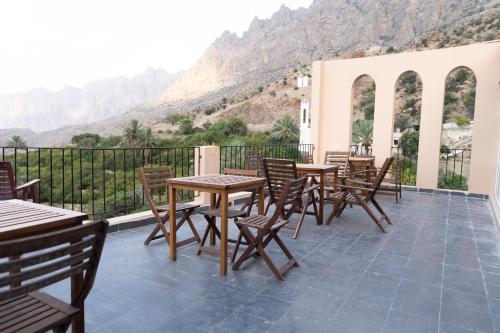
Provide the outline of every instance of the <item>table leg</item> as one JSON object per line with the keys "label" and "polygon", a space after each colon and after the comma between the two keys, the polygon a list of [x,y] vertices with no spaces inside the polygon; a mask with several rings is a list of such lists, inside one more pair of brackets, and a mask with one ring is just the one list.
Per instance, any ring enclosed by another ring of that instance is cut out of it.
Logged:
{"label": "table leg", "polygon": [[[216,207],[216,193],[210,193],[210,209],[215,209]],[[210,245],[213,246],[216,244],[216,237],[215,233],[213,229],[210,229]],[[211,217],[212,223],[214,223],[216,222],[216,218],[215,217]]]}
{"label": "table leg", "polygon": [[319,194],[319,223],[317,224],[322,225],[323,223],[323,217],[324,211],[323,213],[324,203],[324,190],[325,180],[325,176],[324,172],[321,172],[320,175]]}
{"label": "table leg", "polygon": [[264,202],[265,190],[264,186],[260,186],[262,187],[259,187],[258,198],[258,215],[264,215]]}
{"label": "table leg", "polygon": [[176,189],[170,184],[168,185],[169,203],[169,221],[170,233],[169,237],[170,255],[170,259],[175,262],[176,258],[176,213],[175,215],[176,209]]}
{"label": "table leg", "polygon": [[221,202],[220,206],[221,212],[221,236],[220,257],[220,275],[227,275],[227,264],[228,242],[228,194],[225,192],[221,194]]}

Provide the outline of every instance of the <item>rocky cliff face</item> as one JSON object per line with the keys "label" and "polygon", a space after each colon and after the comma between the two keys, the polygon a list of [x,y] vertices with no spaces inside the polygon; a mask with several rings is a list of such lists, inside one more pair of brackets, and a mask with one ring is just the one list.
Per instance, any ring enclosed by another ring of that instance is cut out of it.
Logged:
{"label": "rocky cliff face", "polygon": [[51,130],[62,126],[100,121],[104,119],[118,115],[134,107],[157,97],[172,83],[179,77],[182,73],[172,74],[168,73],[162,69],[150,69],[145,72],[130,79],[124,77],[93,81],[80,88],[66,87],[58,91],[49,91],[43,88],[37,88],[25,93],[9,95],[0,95],[0,112],[2,116],[0,128],[7,128],[21,125],[36,131]]}
{"label": "rocky cliff face", "polygon": [[152,106],[161,108],[174,102],[189,100],[222,90],[228,91],[237,86],[246,86],[255,88],[258,84],[276,79],[298,64],[309,64],[314,60],[351,49],[364,48],[371,45],[392,46],[399,46],[412,40],[417,36],[477,12],[495,1],[489,0],[315,0],[308,9],[291,10],[284,6],[268,20],[254,19],[249,28],[241,37],[226,32],[212,44],[190,70],[178,81],[170,87],[165,92]]}

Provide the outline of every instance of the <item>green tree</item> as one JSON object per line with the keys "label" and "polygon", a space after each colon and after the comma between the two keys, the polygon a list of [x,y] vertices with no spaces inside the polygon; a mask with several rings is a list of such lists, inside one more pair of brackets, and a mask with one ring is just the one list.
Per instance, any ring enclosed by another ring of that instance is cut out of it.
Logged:
{"label": "green tree", "polygon": [[399,127],[400,131],[404,131],[405,130],[411,126],[411,117],[407,115],[403,114],[398,114],[395,121],[394,125],[395,129]]}
{"label": "green tree", "polygon": [[192,120],[188,118],[184,118],[180,123],[179,130],[180,134],[187,135],[192,134],[195,132],[194,125]]}
{"label": "green tree", "polygon": [[247,124],[243,118],[235,116],[230,116],[226,121],[224,125],[225,129],[224,131],[226,135],[233,135],[246,136],[248,132],[248,129]]}
{"label": "green tree", "polygon": [[138,120],[134,119],[130,121],[129,126],[125,128],[123,136],[125,141],[130,147],[135,148],[141,141],[143,132],[142,131],[142,127],[138,121]]}
{"label": "green tree", "polygon": [[363,91],[362,94],[359,104],[359,106],[361,110],[364,114],[365,119],[372,120],[374,119],[374,113],[375,93],[375,89],[374,85],[373,85]]}
{"label": "green tree", "polygon": [[148,163],[149,158],[151,154],[151,148],[155,148],[157,141],[157,139],[151,128],[152,127],[148,127],[144,129],[142,137],[142,147],[146,149],[144,149],[144,153],[145,163]]}
{"label": "green tree", "polygon": [[17,148],[25,148],[27,147],[26,143],[21,136],[15,135],[11,137],[11,139],[7,142],[7,146]]}
{"label": "green tree", "polygon": [[404,156],[411,156],[417,153],[418,151],[419,137],[419,133],[418,131],[414,131],[412,132],[403,134],[400,139],[399,141],[399,145],[402,149],[402,152]]}
{"label": "green tree", "polygon": [[280,144],[285,144],[298,143],[300,136],[300,131],[298,125],[294,121],[292,117],[287,114],[280,119],[276,121],[271,131],[270,138],[271,143]]}
{"label": "green tree", "polygon": [[352,138],[354,143],[360,144],[364,147],[366,152],[368,153],[368,150],[372,143],[373,135],[373,120],[359,119],[354,122],[352,132]]}
{"label": "green tree", "polygon": [[94,148],[98,146],[101,140],[101,139],[100,135],[93,133],[81,133],[83,134],[76,135],[72,137],[71,143],[77,146],[77,147],[86,148]]}

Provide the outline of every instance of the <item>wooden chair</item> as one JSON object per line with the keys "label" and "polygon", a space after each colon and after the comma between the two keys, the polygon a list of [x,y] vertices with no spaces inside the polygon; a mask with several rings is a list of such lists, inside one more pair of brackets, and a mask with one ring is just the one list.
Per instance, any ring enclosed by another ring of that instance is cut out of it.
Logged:
{"label": "wooden chair", "polygon": [[263,159],[259,151],[255,150],[248,150],[250,151],[245,151],[245,169],[250,170],[258,170],[259,172],[259,176],[263,175],[263,169],[264,171],[263,163]]}
{"label": "wooden chair", "polygon": [[340,177],[345,176],[348,174],[348,161],[350,154],[348,151],[326,151],[325,153],[324,164],[333,165],[337,166],[338,168],[338,174]]}
{"label": "wooden chair", "polygon": [[16,187],[16,184],[14,172],[11,162],[0,161],[0,200],[21,199],[27,201],[30,197],[33,202],[37,203],[39,202],[38,193],[38,184],[42,181],[39,179],[34,179],[22,185]]}
{"label": "wooden chair", "polygon": [[[221,217],[221,212],[220,207],[221,199],[219,195],[216,202],[215,208],[208,210],[203,214],[207,222],[207,226],[204,233],[200,244],[197,251],[197,256],[203,252],[218,254],[218,249],[209,248],[204,246],[211,229],[220,241],[221,237],[220,230],[217,228],[216,219]],[[253,206],[256,200],[256,192],[252,191],[249,197],[247,197],[243,205],[238,209],[228,209],[228,218],[233,219],[234,223],[240,218],[246,217],[250,215]],[[224,169],[224,175],[232,175],[254,177],[258,176],[258,170],[232,169]],[[236,243],[238,248],[242,242],[240,233],[238,240],[228,239],[228,242]],[[234,252],[228,252],[232,257],[230,262],[234,262],[236,253],[238,249],[236,247]],[[249,245],[246,241],[242,244]]]}
{"label": "wooden chair", "polygon": [[[347,205],[361,205],[367,213],[382,231],[386,232],[381,222],[385,220],[390,224],[392,224],[389,218],[375,199],[375,195],[380,188],[381,184],[393,162],[393,157],[391,157],[386,159],[378,174],[376,176],[372,182],[367,182],[344,178],[345,185],[338,185],[342,190],[333,194],[332,199],[334,207],[327,221],[329,225],[334,217],[339,217]],[[369,207],[368,203],[372,203],[381,215],[381,217],[377,218]]]}
{"label": "wooden chair", "polygon": [[[105,239],[108,227],[108,221],[100,221],[19,239],[0,242],[0,331],[4,333],[13,332],[44,332],[50,330],[56,332],[65,332],[76,316],[84,316],[84,303],[93,285]],[[66,279],[74,277],[83,273],[83,280],[72,293],[71,303],[68,304],[50,295],[38,290]],[[77,327],[76,332],[84,332],[84,327]]]}
{"label": "wooden chair", "polygon": [[[286,247],[278,234],[281,228],[287,224],[290,217],[301,204],[302,200],[302,195],[308,179],[304,177],[300,179],[286,181],[284,185],[275,211],[271,217],[259,215],[250,216],[236,222],[240,229],[240,234],[250,241],[248,246],[233,266],[232,270],[238,270],[242,263],[253,255],[256,254],[260,255],[265,262],[279,280],[284,280],[283,274],[294,266],[299,266],[299,264]],[[276,267],[265,250],[266,247],[272,240],[274,240],[289,260],[280,268]],[[249,229],[256,229],[256,235]]]}
{"label": "wooden chair", "polygon": [[[285,187],[286,182],[289,180],[299,179],[295,162],[294,160],[278,159],[269,159],[267,158],[263,160],[264,166],[264,171],[269,191],[269,200],[265,212],[266,216],[270,206],[278,203]],[[300,205],[294,207],[295,211],[293,212],[301,214],[299,220],[295,225],[286,225],[285,228],[294,229],[295,231],[293,237],[296,240],[306,214],[316,216],[316,221],[318,225],[320,224],[317,206],[318,197],[316,195],[314,191],[318,190],[319,186],[315,184],[312,184],[303,191],[304,194]],[[308,210],[309,206],[313,206],[313,211]]]}
{"label": "wooden chair", "polygon": [[[169,232],[165,224],[170,219],[169,212],[169,207],[168,200],[173,198],[167,198],[167,190],[168,184],[167,180],[172,177],[172,173],[170,167],[167,166],[163,167],[157,167],[151,168],[141,167],[140,176],[143,187],[146,200],[152,212],[157,223],[154,229],[146,239],[144,243],[146,246],[153,240],[163,237],[169,244]],[[176,205],[176,211],[183,214],[176,226],[176,231],[186,222],[187,222],[194,236],[184,240],[177,242],[176,247],[178,247],[195,242],[200,242],[200,237],[190,218],[191,215],[199,205],[191,204],[183,204],[181,203]],[[181,202],[180,197],[176,195],[175,202]],[[153,191],[157,191],[157,200],[155,201],[155,196]],[[161,205],[163,195],[164,195],[165,204]],[[162,235],[158,235],[161,230]],[[155,202],[159,201],[160,205]]]}
{"label": "wooden chair", "polygon": [[[396,160],[388,171],[381,184],[379,191],[382,192],[394,192],[395,196],[395,201],[397,204],[402,197],[402,189],[401,182],[402,178],[403,160]],[[380,168],[376,169],[376,173],[380,172]]]}
{"label": "wooden chair", "polygon": [[303,163],[308,164],[314,164],[314,159],[312,154],[305,154],[307,155],[303,155],[302,159]]}

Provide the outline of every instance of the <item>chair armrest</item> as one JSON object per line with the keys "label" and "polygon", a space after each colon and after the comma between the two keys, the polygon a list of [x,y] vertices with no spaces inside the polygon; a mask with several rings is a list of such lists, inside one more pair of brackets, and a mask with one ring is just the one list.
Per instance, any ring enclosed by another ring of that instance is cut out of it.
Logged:
{"label": "chair armrest", "polygon": [[358,190],[372,192],[375,190],[372,188],[358,187],[354,186],[344,185],[337,185],[342,189],[354,190]]}
{"label": "chair armrest", "polygon": [[17,192],[19,192],[27,190],[33,187],[42,181],[39,179],[35,179],[19,186],[14,189]]}
{"label": "chair armrest", "polygon": [[305,194],[311,192],[311,191],[319,189],[319,185],[312,185],[304,189],[303,193]]}
{"label": "chair armrest", "polygon": [[347,186],[350,186],[351,184],[356,185],[373,186],[373,184],[369,182],[365,182],[356,180],[347,179],[346,182],[347,182]]}

